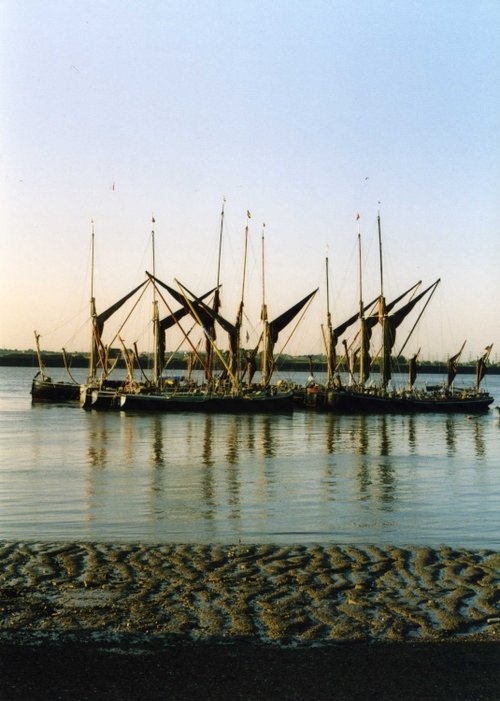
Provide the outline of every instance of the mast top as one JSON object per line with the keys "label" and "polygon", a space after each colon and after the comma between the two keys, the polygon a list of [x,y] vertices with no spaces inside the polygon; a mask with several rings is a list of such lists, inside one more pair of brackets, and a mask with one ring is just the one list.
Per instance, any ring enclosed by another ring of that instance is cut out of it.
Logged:
{"label": "mast top", "polygon": [[153,214],[151,219],[152,227],[151,235],[152,239],[152,262],[153,276],[156,276],[155,257],[155,219]]}
{"label": "mast top", "polygon": [[379,255],[380,277],[380,290],[381,299],[384,300],[383,268],[382,247],[381,227],[380,210],[377,217],[378,230],[379,250]]}

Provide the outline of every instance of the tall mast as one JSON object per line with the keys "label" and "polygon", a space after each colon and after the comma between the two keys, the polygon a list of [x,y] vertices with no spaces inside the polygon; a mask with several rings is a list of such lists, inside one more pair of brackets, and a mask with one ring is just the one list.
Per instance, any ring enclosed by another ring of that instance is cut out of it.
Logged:
{"label": "tall mast", "polygon": [[357,215],[358,227],[358,245],[359,267],[359,307],[360,329],[360,349],[359,372],[359,383],[362,387],[364,384],[365,368],[365,342],[366,335],[364,313],[363,295],[362,272],[362,263],[361,240],[359,218],[359,214]]}
{"label": "tall mast", "polygon": [[[153,214],[151,219],[152,225],[151,237],[152,243],[152,264],[153,276],[156,276],[156,272],[155,251],[155,219]],[[154,290],[154,298],[156,298],[156,293]]]}
{"label": "tall mast", "polygon": [[242,281],[241,296],[236,325],[237,329],[237,336],[236,351],[237,355],[236,360],[236,372],[235,374],[239,381],[241,370],[241,357],[240,349],[241,329],[243,318],[244,299],[246,279],[247,252],[248,248],[248,239],[249,221],[251,218],[251,213],[247,209],[247,214],[245,230],[244,251]]}
{"label": "tall mast", "polygon": [[[219,242],[218,251],[217,278],[217,282],[213,300],[212,308],[216,315],[221,307],[220,292],[220,282],[221,260],[224,222],[225,204],[226,200],[223,198],[220,220]],[[213,374],[214,357],[213,352],[213,345],[216,339],[215,326],[215,321],[212,321],[209,329],[207,329],[209,336],[206,340],[206,377],[209,382],[212,380]]]}
{"label": "tall mast", "polygon": [[262,282],[262,295],[261,318],[263,325],[263,346],[261,368],[261,384],[266,387],[269,380],[268,361],[268,348],[269,326],[266,301],[265,288],[265,224],[263,224],[261,238],[261,260]]}
{"label": "tall mast", "polygon": [[381,363],[381,367],[382,385],[385,390],[391,375],[391,358],[390,343],[388,337],[389,331],[384,292],[383,267],[382,244],[380,211],[378,211],[377,220],[378,230],[379,252],[380,284],[379,311],[379,321],[382,326],[382,340]]}
{"label": "tall mast", "polygon": [[91,329],[91,340],[88,375],[87,381],[90,385],[95,379],[95,371],[97,347],[96,349],[97,340],[96,311],[94,293],[94,277],[95,255],[95,233],[94,220],[91,220],[91,265],[90,288],[90,307]]}
{"label": "tall mast", "polygon": [[246,278],[247,248],[248,250],[248,238],[249,222],[251,215],[247,209],[247,216],[245,229],[244,248],[243,266],[242,279],[241,298],[240,306],[238,314],[238,325],[241,326],[242,322],[242,316],[244,304],[244,298]]}
{"label": "tall mast", "polygon": [[[217,312],[219,307],[220,301],[219,289],[220,285],[220,280],[221,258],[222,248],[223,232],[224,222],[225,198],[223,198],[220,220],[219,244],[218,253],[217,283],[217,288],[215,293],[213,309]],[[216,298],[218,300],[217,309],[216,306]]]}
{"label": "tall mast", "polygon": [[329,273],[329,259],[327,254],[326,259],[326,285],[327,307],[327,328],[328,332],[327,343],[327,384],[330,384],[333,379],[333,375],[335,370],[334,363],[335,365],[333,342],[333,332],[330,309]]}
{"label": "tall mast", "polygon": [[380,281],[380,290],[381,300],[384,300],[384,295],[383,272],[383,267],[382,246],[381,227],[380,210],[377,217],[378,230],[379,252]]}
{"label": "tall mast", "polygon": [[[153,284],[153,335],[154,341],[153,364],[153,384],[158,385],[161,376],[163,360],[160,356],[161,355],[160,348],[161,348],[160,337],[161,330],[160,328],[158,302],[156,292],[156,288]],[[152,249],[152,262],[153,276],[156,276],[155,243],[155,219],[153,214],[152,216],[152,229],[151,233]]]}

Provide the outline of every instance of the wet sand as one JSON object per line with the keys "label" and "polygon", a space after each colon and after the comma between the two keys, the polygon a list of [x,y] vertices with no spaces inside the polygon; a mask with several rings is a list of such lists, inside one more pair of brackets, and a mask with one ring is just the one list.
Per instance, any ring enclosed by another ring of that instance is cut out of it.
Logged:
{"label": "wet sand", "polygon": [[55,691],[77,686],[87,694],[71,698],[369,698],[373,689],[377,698],[500,698],[500,612],[499,608],[500,552],[428,547],[220,545],[166,545],[66,543],[4,543],[0,543],[0,657],[2,668],[0,698],[55,698]]}

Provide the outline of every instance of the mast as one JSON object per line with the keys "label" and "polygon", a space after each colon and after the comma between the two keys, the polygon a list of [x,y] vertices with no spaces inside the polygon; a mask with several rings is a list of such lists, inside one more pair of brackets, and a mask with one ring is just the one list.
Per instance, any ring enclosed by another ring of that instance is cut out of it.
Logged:
{"label": "mast", "polygon": [[327,306],[327,328],[328,332],[327,343],[327,385],[330,385],[333,379],[333,375],[335,370],[335,350],[333,340],[333,332],[330,308],[329,277],[329,259],[326,255],[326,284]]}
{"label": "mast", "polygon": [[380,298],[381,302],[385,305],[384,296],[383,271],[382,243],[381,231],[381,227],[380,210],[377,217],[378,230],[379,252],[380,281]]}
{"label": "mast", "polygon": [[236,357],[234,360],[234,373],[239,385],[239,380],[241,372],[241,355],[240,351],[241,333],[241,329],[243,318],[244,301],[246,278],[247,255],[248,245],[249,220],[251,219],[251,214],[249,210],[247,210],[247,214],[245,230],[244,249],[242,281],[240,303],[237,316],[236,325]]}
{"label": "mast", "polygon": [[[161,339],[161,334],[158,303],[156,291],[156,288],[153,284],[153,312],[152,316],[153,320],[153,334],[154,342],[153,365],[153,383],[156,387],[159,385],[163,364],[163,360],[161,350],[162,346]],[[157,275],[156,274],[155,247],[155,219],[153,214],[151,221],[152,225],[151,237],[152,245],[152,262],[153,276]]]}
{"label": "mast", "polygon": [[[225,205],[226,200],[223,197],[222,210],[221,208],[218,253],[217,276],[217,282],[212,307],[213,312],[217,315],[221,306],[220,291],[220,281],[221,265],[222,247],[224,223]],[[215,320],[212,320],[207,330],[206,347],[206,378],[209,383],[213,378],[214,361],[213,346],[216,339],[215,324]]]}
{"label": "mast", "polygon": [[223,227],[224,227],[224,214],[226,198],[223,198],[220,220],[219,244],[218,253],[217,281],[216,291],[214,297],[213,308],[216,313],[220,306],[220,294],[219,292],[220,286],[221,255],[222,251]]}
{"label": "mast", "polygon": [[360,216],[358,213],[357,217],[358,239],[359,289],[359,307],[360,329],[360,348],[359,371],[359,383],[362,388],[365,380],[366,365],[365,361],[366,331],[364,312],[363,295],[362,272],[362,262],[361,241],[360,226],[359,222]]}
{"label": "mast", "polygon": [[261,264],[262,286],[262,295],[261,318],[263,325],[263,347],[261,365],[261,384],[265,387],[268,383],[270,378],[270,374],[268,366],[269,329],[265,291],[265,224],[263,224],[261,238]]}
{"label": "mast", "polygon": [[46,374],[39,342],[40,336],[35,329],[34,333],[35,337],[36,350],[39,367],[41,378],[43,382],[49,380]]}
{"label": "mast", "polygon": [[391,348],[388,336],[389,332],[385,299],[384,294],[383,265],[382,246],[381,225],[380,210],[377,216],[379,251],[380,285],[379,310],[379,321],[382,326],[382,343],[381,364],[382,386],[385,389],[391,376]]}
{"label": "mast", "polygon": [[94,382],[95,378],[97,347],[97,339],[98,335],[97,328],[97,317],[94,293],[94,278],[95,256],[95,233],[94,220],[91,220],[91,266],[90,289],[90,307],[91,329],[91,343],[89,361],[89,365],[87,382],[90,384]]}

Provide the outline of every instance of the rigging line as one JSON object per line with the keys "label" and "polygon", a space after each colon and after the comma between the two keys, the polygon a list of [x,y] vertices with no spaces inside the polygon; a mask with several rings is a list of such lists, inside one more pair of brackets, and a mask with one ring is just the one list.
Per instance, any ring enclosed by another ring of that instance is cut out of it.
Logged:
{"label": "rigging line", "polygon": [[[182,339],[175,349],[175,350],[171,352],[166,362],[165,363],[164,369],[167,368],[170,363],[174,357],[176,353],[178,353],[184,341],[184,339]],[[193,330],[197,325],[196,321],[191,327],[187,333],[187,336],[189,336]]]}
{"label": "rigging line", "polygon": [[149,286],[150,282],[149,280],[148,283],[144,287],[138,298],[120,326],[118,330],[108,345],[108,346],[112,346],[113,344],[119,336],[125,325],[139,304],[141,300]]}
{"label": "rigging line", "polygon": [[224,226],[225,206],[226,199],[224,196],[221,212],[220,218],[219,239],[218,254],[217,277],[217,288],[221,287],[220,286],[221,258],[222,254],[222,246]]}
{"label": "rigging line", "polygon": [[[63,321],[58,325],[50,329],[42,334],[40,334],[40,338],[45,338],[50,336],[57,332],[61,329],[67,326],[80,316],[87,307],[87,304],[85,304],[71,317]],[[80,330],[86,322],[83,322],[79,329]],[[72,338],[77,334],[74,331]]]}
{"label": "rigging line", "polygon": [[245,309],[243,313],[242,321],[246,322],[249,328],[252,333],[256,333],[258,332],[257,327],[253,322]]}
{"label": "rigging line", "polygon": [[122,336],[118,336],[119,340],[122,346],[123,351],[123,355],[125,362],[127,370],[127,375],[131,386],[134,382],[133,375],[134,366],[133,368],[133,360],[131,363],[129,351],[126,347],[125,343],[121,337]]}
{"label": "rigging line", "polygon": [[[192,314],[199,325],[200,325],[205,336],[209,341],[212,347],[216,353],[232,380],[235,388],[238,386],[238,380],[229,367],[214,341],[210,337],[203,325],[199,316],[190,301],[185,294],[183,285],[176,279],[174,280],[178,286],[180,291],[188,305]],[[202,363],[203,367],[206,366]]]}
{"label": "rigging line", "polygon": [[63,346],[62,351],[62,355],[65,368],[68,374],[71,379],[75,384],[79,384],[72,374],[68,364],[68,362],[65,348]]}
{"label": "rigging line", "polygon": [[433,288],[423,308],[418,316],[405,341],[403,345],[400,349],[397,355],[399,356],[401,355],[409,340],[420,319],[424,312],[440,282],[439,278],[435,283]]}
{"label": "rigging line", "polygon": [[176,324],[179,328],[195,354],[199,361],[203,369],[207,368],[206,367],[197,350],[193,344],[189,336],[184,330],[182,326],[178,320],[175,314],[172,310],[161,291],[157,286],[154,280],[152,280],[152,284],[157,288],[157,291],[160,297],[166,306],[169,312],[172,316]]}
{"label": "rigging line", "polygon": [[112,348],[108,347],[106,348],[105,357],[106,370],[105,374],[104,371],[102,377],[101,381],[103,381],[113,372],[117,365],[120,356],[118,355],[113,359],[113,363],[109,369],[108,370],[107,365],[109,361],[109,353],[111,349]]}
{"label": "rigging line", "polygon": [[139,369],[142,375],[146,382],[147,383],[149,383],[149,379],[147,375],[145,373],[141,363],[138,351],[137,342],[134,342],[133,345],[134,356]]}
{"label": "rigging line", "polygon": [[275,359],[276,361],[280,358],[295,332],[297,328],[301,322],[305,314],[313,300],[315,296],[315,293],[308,301],[305,306],[290,334],[288,338]]}
{"label": "rigging line", "polygon": [[[348,345],[347,341],[344,339],[341,344],[344,346],[345,352],[344,356],[340,357],[335,367],[335,371],[342,371],[344,362],[346,361],[349,374],[351,374],[349,367],[349,361],[348,352],[352,350],[360,334],[358,329],[358,331]],[[359,353],[361,349],[360,347],[354,349],[353,353]]]}

